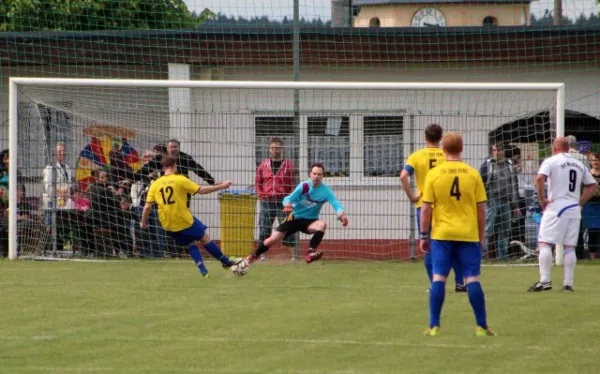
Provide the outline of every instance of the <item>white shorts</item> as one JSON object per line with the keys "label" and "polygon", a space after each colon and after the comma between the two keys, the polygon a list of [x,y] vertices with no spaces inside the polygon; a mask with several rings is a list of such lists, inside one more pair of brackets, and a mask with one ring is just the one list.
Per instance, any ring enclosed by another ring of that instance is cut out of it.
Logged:
{"label": "white shorts", "polygon": [[568,246],[576,246],[578,241],[581,218],[558,216],[553,212],[544,212],[541,222],[538,238],[538,242],[553,244],[558,244]]}

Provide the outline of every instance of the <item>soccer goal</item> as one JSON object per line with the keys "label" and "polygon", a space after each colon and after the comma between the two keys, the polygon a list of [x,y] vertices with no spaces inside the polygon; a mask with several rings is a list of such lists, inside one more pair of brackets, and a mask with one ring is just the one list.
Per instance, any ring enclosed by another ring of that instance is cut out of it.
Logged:
{"label": "soccer goal", "polygon": [[[512,160],[516,186],[509,186],[503,181],[490,183],[496,201],[495,224],[490,233],[487,255],[490,259],[517,260],[533,255],[540,212],[534,193],[535,174],[540,161],[549,155],[552,138],[564,134],[564,85],[560,83],[453,83],[285,82],[10,78],[9,140],[10,144],[8,234],[10,258],[25,257],[58,258],[161,257],[181,254],[158,227],[155,218],[150,230],[142,231],[137,223],[144,189],[161,170],[151,166],[155,154],[180,151],[190,156],[196,162],[188,168],[190,178],[201,184],[230,179],[234,184],[230,199],[217,194],[192,197],[189,209],[209,227],[210,236],[221,242],[225,254],[244,255],[253,250],[255,240],[269,231],[278,214],[277,199],[307,177],[310,165],[319,162],[326,167],[326,182],[336,193],[351,219],[348,228],[341,228],[329,205],[321,212],[329,227],[321,246],[328,259],[408,260],[422,257],[416,245],[415,206],[409,203],[398,180],[409,154],[425,146],[424,129],[430,123],[439,123],[445,131],[459,131],[465,139],[464,160],[479,169],[496,149]],[[308,238],[302,234],[267,255],[295,256],[307,247]],[[272,171],[291,174],[290,182],[269,178]],[[259,174],[256,169],[266,159],[269,171]],[[518,201],[511,201],[513,192],[518,192]]]}

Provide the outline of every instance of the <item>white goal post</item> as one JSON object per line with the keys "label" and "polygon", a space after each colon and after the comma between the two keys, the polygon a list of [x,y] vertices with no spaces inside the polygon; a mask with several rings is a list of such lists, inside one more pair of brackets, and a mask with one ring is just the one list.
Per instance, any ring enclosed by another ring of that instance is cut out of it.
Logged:
{"label": "white goal post", "polygon": [[[34,78],[12,77],[9,81],[9,148],[12,155],[9,160],[9,259],[17,259],[17,209],[12,209],[17,207],[17,158],[19,143],[18,138],[19,88],[23,86],[31,86],[56,89],[63,87],[98,87],[115,89],[128,88],[175,89],[248,89],[297,90],[338,90],[351,91],[372,90],[405,91],[409,90],[430,91],[537,91],[554,92],[555,104],[552,108],[555,112],[549,114],[554,120],[554,131],[557,136],[565,136],[565,83],[502,83],[480,82],[476,83],[462,82],[446,82],[416,83],[410,82],[386,83],[364,82],[304,82],[282,81],[208,81],[174,80],[93,79],[63,78]],[[556,264],[562,264],[563,248],[556,248]],[[398,181],[398,189],[402,188]]]}

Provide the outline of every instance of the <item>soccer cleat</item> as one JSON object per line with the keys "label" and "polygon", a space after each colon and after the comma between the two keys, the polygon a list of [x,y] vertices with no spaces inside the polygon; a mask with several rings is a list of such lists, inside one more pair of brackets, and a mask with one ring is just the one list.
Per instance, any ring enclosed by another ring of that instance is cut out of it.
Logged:
{"label": "soccer cleat", "polygon": [[455,288],[455,292],[459,293],[463,293],[467,292],[467,289],[465,285],[460,284],[456,284]]}
{"label": "soccer cleat", "polygon": [[238,264],[243,260],[239,258],[230,258],[227,264],[224,264],[222,265],[224,269],[228,269]]}
{"label": "soccer cleat", "polygon": [[496,333],[492,331],[489,327],[486,329],[482,328],[481,326],[477,326],[476,329],[476,336],[496,336]]}
{"label": "soccer cleat", "polygon": [[562,292],[568,292],[573,293],[574,291],[573,287],[569,285],[564,285],[562,289]]}
{"label": "soccer cleat", "polygon": [[248,264],[249,265],[250,265],[257,261],[261,257],[256,257],[253,255],[248,255],[245,259]]}
{"label": "soccer cleat", "polygon": [[314,251],[309,251],[307,255],[305,257],[305,261],[306,263],[310,263],[318,260],[322,257],[323,253],[322,252],[318,252],[313,250]]}
{"label": "soccer cleat", "polygon": [[208,278],[209,276],[209,274],[207,273],[202,273],[202,277],[204,278]]}
{"label": "soccer cleat", "polygon": [[540,282],[536,282],[535,284],[531,286],[528,290],[528,292],[538,292],[547,291],[552,289],[552,285],[551,282],[543,282],[545,283]]}
{"label": "soccer cleat", "polygon": [[440,335],[440,328],[439,326],[435,326],[431,328],[427,328],[424,333],[425,336],[436,336]]}

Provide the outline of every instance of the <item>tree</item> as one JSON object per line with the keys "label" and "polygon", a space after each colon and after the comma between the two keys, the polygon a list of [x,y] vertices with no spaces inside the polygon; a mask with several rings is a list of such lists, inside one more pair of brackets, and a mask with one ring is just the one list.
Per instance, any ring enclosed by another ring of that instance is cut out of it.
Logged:
{"label": "tree", "polygon": [[25,0],[1,0],[0,5],[0,31],[81,31],[104,30],[133,29],[192,29],[214,14],[208,8],[195,18],[182,0]]}

